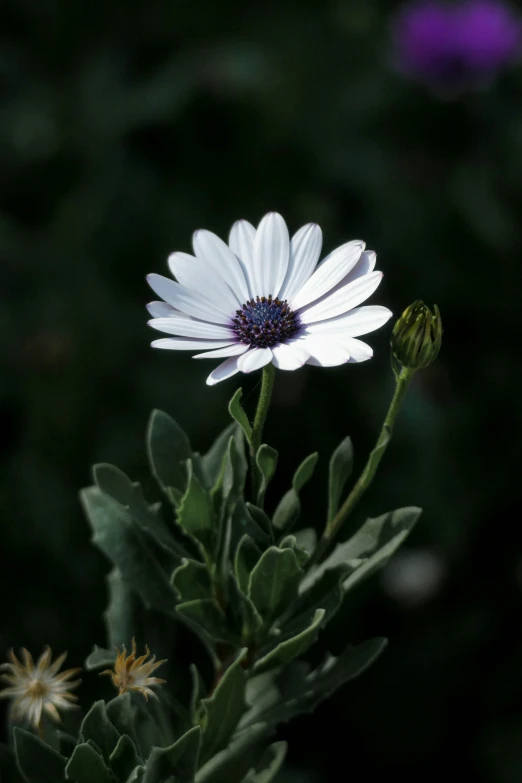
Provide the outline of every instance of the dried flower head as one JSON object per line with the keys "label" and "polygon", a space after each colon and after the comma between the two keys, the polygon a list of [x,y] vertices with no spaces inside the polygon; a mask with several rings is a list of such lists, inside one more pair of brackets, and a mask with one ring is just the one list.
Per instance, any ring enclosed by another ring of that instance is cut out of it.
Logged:
{"label": "dried flower head", "polygon": [[57,674],[68,653],[63,653],[51,665],[52,653],[51,647],[46,647],[36,664],[28,650],[22,647],[22,663],[10,649],[8,656],[11,661],[0,666],[0,670],[7,672],[1,676],[2,681],[8,683],[9,687],[5,688],[0,694],[0,698],[9,698],[13,700],[13,717],[26,719],[39,729],[43,712],[47,713],[55,722],[61,722],[59,711],[73,708],[78,697],[68,691],[80,685],[81,680],[70,680],[82,670],[76,667]]}
{"label": "dried flower head", "polygon": [[151,686],[163,684],[166,680],[150,676],[158,667],[165,663],[166,659],[155,661],[155,655],[148,661],[145,660],[150,656],[150,649],[145,645],[146,654],[136,658],[136,640],[132,638],[132,652],[129,656],[124,645],[122,651],[117,648],[117,655],[113,670],[104,670],[100,675],[110,675],[113,683],[121,696],[126,692],[135,691],[140,692],[147,700],[149,695],[156,697],[155,693],[151,690]]}

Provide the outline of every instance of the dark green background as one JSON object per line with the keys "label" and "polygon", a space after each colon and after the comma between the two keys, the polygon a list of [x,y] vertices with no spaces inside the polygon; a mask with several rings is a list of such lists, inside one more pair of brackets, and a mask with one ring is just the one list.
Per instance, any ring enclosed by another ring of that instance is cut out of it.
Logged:
{"label": "dark green background", "polygon": [[[152,298],[143,278],[148,271],[166,272],[166,255],[174,249],[189,251],[192,231],[203,226],[224,235],[239,216],[257,222],[267,210],[282,211],[292,230],[311,220],[322,224],[327,251],[354,237],[377,249],[385,280],[371,301],[389,306],[397,315],[415,297],[439,303],[446,332],[440,361],[416,378],[377,481],[351,524],[400,505],[419,504],[426,511],[407,548],[428,551],[439,559],[445,579],[425,600],[391,595],[378,577],[359,590],[318,646],[336,651],[369,635],[388,635],[391,646],[373,669],[314,714],[284,728],[296,781],[341,781],[357,774],[374,781],[396,773],[404,781],[437,781],[450,773],[468,780],[519,783],[522,773],[522,535],[520,526],[522,174],[522,71],[515,67],[485,90],[444,101],[392,71],[388,26],[396,4],[365,0],[267,0],[263,2],[132,0],[3,0],[0,75],[4,95],[1,108],[0,317],[0,389],[1,651],[24,644],[37,653],[46,642],[78,664],[95,643],[104,644],[105,560],[91,545],[76,493],[89,482],[92,462],[114,461],[135,479],[147,480],[144,431],[151,408],[164,408],[181,422],[202,450],[227,422],[226,404],[238,381],[205,387],[211,365],[177,353],[152,351],[144,304]],[[279,374],[266,437],[283,453],[275,491],[283,491],[294,467],[309,451],[320,450],[321,468],[306,496],[307,523],[321,526],[328,455],[346,433],[353,436],[359,469],[380,425],[393,386],[388,357],[389,326],[369,337],[376,357],[364,365]],[[202,651],[185,634],[178,654],[184,665]],[[259,375],[241,379],[250,410],[255,404]],[[86,704],[100,686],[87,675],[80,697]]]}

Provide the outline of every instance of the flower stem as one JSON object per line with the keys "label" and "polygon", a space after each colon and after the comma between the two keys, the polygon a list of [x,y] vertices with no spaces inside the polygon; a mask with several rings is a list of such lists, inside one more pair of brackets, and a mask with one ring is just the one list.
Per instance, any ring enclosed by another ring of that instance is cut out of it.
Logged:
{"label": "flower stem", "polygon": [[309,562],[309,566],[317,563],[326,552],[341,527],[372,482],[382,458],[391,439],[396,419],[413,375],[414,371],[404,368],[396,375],[396,388],[376,444],[362,472],[350,493],[336,514],[328,524],[313,556]]}
{"label": "flower stem", "polygon": [[253,423],[250,447],[252,482],[254,490],[254,503],[257,483],[257,471],[256,458],[257,452],[262,442],[263,431],[271,399],[275,376],[275,366],[271,363],[263,367],[262,382],[255,418]]}

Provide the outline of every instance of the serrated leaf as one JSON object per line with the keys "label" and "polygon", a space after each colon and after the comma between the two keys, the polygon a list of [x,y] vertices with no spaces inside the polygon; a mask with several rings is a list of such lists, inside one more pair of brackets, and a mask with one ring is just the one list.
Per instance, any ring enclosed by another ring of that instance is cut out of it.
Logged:
{"label": "serrated leaf", "polygon": [[256,464],[261,476],[257,498],[257,502],[258,506],[262,507],[268,486],[276,470],[278,458],[278,452],[274,449],[266,444],[262,444],[256,454]]}
{"label": "serrated leaf", "polygon": [[322,622],[325,614],[325,609],[317,609],[309,625],[296,635],[279,643],[271,650],[258,659],[254,667],[254,673],[260,673],[279,666],[286,665],[299,656],[306,652],[309,647],[315,642]]}
{"label": "serrated leaf", "polygon": [[295,553],[290,549],[281,550],[276,547],[270,547],[263,554],[250,575],[248,595],[262,618],[267,623],[279,616],[295,599],[302,574]]}
{"label": "serrated leaf", "polygon": [[100,750],[104,759],[108,761],[112,752],[117,745],[120,735],[119,733],[109,720],[106,712],[105,703],[101,700],[94,703],[82,722],[80,730],[80,734],[83,742],[93,741]]}
{"label": "serrated leaf", "polygon": [[241,650],[234,661],[225,671],[211,697],[201,701],[205,711],[205,718],[202,739],[201,761],[203,763],[213,756],[227,745],[235,729],[247,706],[245,700],[246,676],[243,665],[247,652],[246,648]]}
{"label": "serrated leaf", "polygon": [[300,493],[307,482],[311,479],[317,463],[318,457],[318,453],[313,453],[306,458],[299,466],[294,475],[292,483],[292,487],[283,497],[276,509],[273,516],[273,524],[278,530],[286,529],[290,529],[299,517],[301,506],[299,497]]}
{"label": "serrated leaf", "polygon": [[3,783],[27,783],[21,772],[17,766],[13,751],[5,745],[0,744],[0,780]]}
{"label": "serrated leaf", "polygon": [[185,492],[187,477],[185,462],[192,457],[192,450],[187,436],[175,421],[165,413],[154,409],[150,419],[147,432],[147,439],[148,453],[151,469],[161,488],[168,493],[170,488],[176,489],[180,492]]}
{"label": "serrated leaf", "polygon": [[188,625],[194,629],[199,634],[204,633],[213,642],[218,642],[228,643],[234,645],[239,645],[240,640],[239,636],[228,627],[225,614],[214,600],[208,599],[199,599],[177,605],[177,612],[182,615]]}
{"label": "serrated leaf", "polygon": [[137,528],[128,512],[116,501],[104,494],[98,488],[92,487],[82,491],[81,500],[94,533],[93,541],[118,568],[125,580],[130,583],[146,603],[155,608],[171,614],[174,609],[175,593],[162,563],[150,540]]}
{"label": "serrated leaf", "polygon": [[128,779],[136,767],[140,765],[141,761],[137,753],[136,747],[132,739],[127,735],[122,735],[119,740],[109,759],[111,771],[116,775],[118,780],[124,781]]}
{"label": "serrated leaf", "polygon": [[202,563],[192,560],[184,560],[180,566],[175,570],[172,576],[172,582],[181,602],[188,602],[193,600],[211,598],[212,596],[212,585],[210,575],[207,567]]}
{"label": "serrated leaf", "polygon": [[346,437],[339,445],[334,452],[330,460],[329,467],[328,511],[327,519],[329,523],[338,511],[343,490],[346,482],[352,473],[353,467],[353,446],[350,437]]}
{"label": "serrated leaf", "polygon": [[238,545],[234,561],[235,572],[238,584],[243,593],[248,594],[248,590],[250,575],[261,556],[261,552],[249,536],[245,534],[241,539]]}
{"label": "serrated leaf", "polygon": [[235,552],[243,535],[247,535],[258,545],[264,549],[273,542],[271,535],[267,534],[264,529],[254,517],[248,505],[240,498],[234,508],[231,515],[231,535],[230,548],[232,552]]}
{"label": "serrated leaf", "polygon": [[277,742],[268,747],[259,763],[245,778],[243,783],[271,783],[278,772],[283,765],[287,750],[287,742]]}
{"label": "serrated leaf", "polygon": [[108,495],[125,507],[131,514],[142,530],[153,538],[156,542],[180,556],[184,555],[184,549],[175,539],[170,529],[161,516],[160,504],[149,505],[145,499],[140,484],[133,482],[118,468],[109,464],[103,463],[93,466],[93,472],[94,480],[99,488],[104,494]]}
{"label": "serrated leaf", "polygon": [[246,414],[241,405],[242,389],[238,388],[230,401],[228,408],[229,412],[232,417],[241,427],[249,443],[251,442],[252,434],[252,428]]}
{"label": "serrated leaf", "polygon": [[14,738],[16,759],[20,769],[28,783],[55,783],[63,779],[66,766],[66,759],[48,745],[33,734],[15,726],[13,734]]}
{"label": "serrated leaf", "polygon": [[233,573],[229,572],[227,580],[227,607],[226,616],[230,627],[237,630],[240,636],[243,646],[249,646],[256,639],[256,635],[263,625],[262,619],[250,599],[241,590]]}
{"label": "serrated leaf", "polygon": [[68,779],[72,780],[76,783],[111,783],[111,775],[101,756],[97,753],[91,745],[84,743],[76,746],[65,770]]}
{"label": "serrated leaf", "polygon": [[300,589],[305,590],[312,585],[328,570],[344,563],[353,566],[343,585],[345,592],[356,584],[362,579],[384,565],[405,539],[413,527],[422,512],[418,507],[406,507],[374,518],[369,518],[354,536],[347,541],[338,545],[331,555],[317,567],[309,572],[304,579]]}
{"label": "serrated leaf", "polygon": [[94,648],[85,661],[85,668],[90,671],[102,668],[111,668],[114,664],[116,657],[116,651],[103,648],[94,645]]}
{"label": "serrated leaf", "polygon": [[198,762],[201,728],[197,726],[192,728],[173,744],[166,748],[153,748],[147,761],[142,783],[165,783],[172,780],[176,783],[194,783]]}
{"label": "serrated leaf", "polygon": [[210,494],[203,486],[194,473],[191,461],[187,462],[188,470],[188,483],[186,492],[182,499],[178,512],[178,523],[189,536],[200,545],[209,556],[213,553],[216,534],[216,521],[213,502]]}
{"label": "serrated leaf", "polygon": [[[387,643],[385,639],[371,639],[355,647],[349,647],[337,658],[327,655],[323,663],[311,672],[307,663],[300,661],[294,662],[285,668],[281,674],[270,684],[269,675],[260,675],[264,696],[253,703],[247,690],[247,700],[252,706],[238,727],[242,729],[260,722],[273,726],[304,713],[312,712],[318,704],[332,695],[342,685],[358,676],[370,666],[383,650]],[[259,692],[259,687],[254,678],[249,685],[249,689]]]}

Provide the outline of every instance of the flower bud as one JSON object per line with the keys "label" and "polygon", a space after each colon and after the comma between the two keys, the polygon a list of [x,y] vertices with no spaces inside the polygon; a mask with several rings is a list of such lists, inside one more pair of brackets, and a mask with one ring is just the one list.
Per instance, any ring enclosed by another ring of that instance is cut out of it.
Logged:
{"label": "flower bud", "polygon": [[417,300],[405,310],[394,326],[391,341],[392,353],[393,357],[403,368],[415,371],[428,366],[436,359],[440,351],[442,334],[442,324],[438,307],[434,305],[434,313],[422,301]]}

